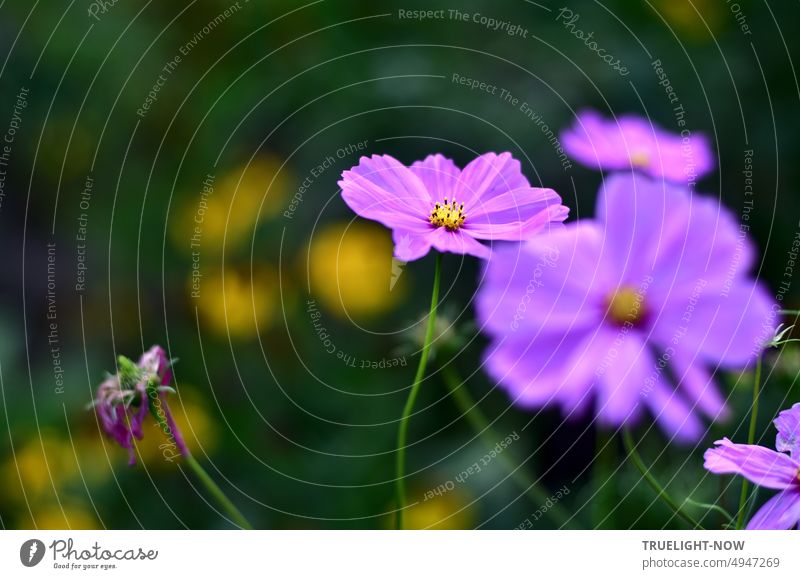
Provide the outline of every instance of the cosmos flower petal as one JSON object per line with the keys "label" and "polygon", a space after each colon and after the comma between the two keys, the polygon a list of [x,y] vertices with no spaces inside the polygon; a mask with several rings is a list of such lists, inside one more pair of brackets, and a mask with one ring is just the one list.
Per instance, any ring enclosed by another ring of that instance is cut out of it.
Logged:
{"label": "cosmos flower petal", "polygon": [[781,452],[789,452],[791,457],[796,460],[800,460],[800,403],[796,403],[790,408],[779,413],[778,417],[774,420],[774,424],[778,432],[776,439],[776,449]]}
{"label": "cosmos flower petal", "polygon": [[434,201],[441,201],[445,198],[454,198],[461,171],[452,161],[440,154],[429,155],[423,160],[414,162],[409,169],[418,176]]}
{"label": "cosmos flower petal", "polygon": [[668,305],[659,311],[652,330],[654,338],[660,343],[665,345],[678,338],[680,346],[686,353],[724,368],[741,369],[753,364],[767,342],[774,334],[777,316],[773,300],[762,286],[749,280],[741,280],[731,285],[724,295],[700,284],[696,292],[672,296]]}
{"label": "cosmos flower petal", "polygon": [[443,227],[439,227],[429,234],[428,239],[433,247],[441,252],[447,252],[459,254],[466,254],[485,259],[489,259],[491,255],[491,249],[480,243],[472,237],[462,231],[450,231]]}
{"label": "cosmos flower petal", "polygon": [[526,221],[517,222],[511,221],[497,224],[468,222],[461,229],[477,239],[513,241],[520,242],[531,238],[534,234],[560,227],[561,223],[568,217],[569,211],[567,207],[559,205],[552,205],[528,217]]}
{"label": "cosmos flower petal", "polygon": [[605,425],[615,427],[632,421],[637,414],[641,389],[655,362],[643,341],[633,332],[624,336],[620,335],[614,344],[614,350],[610,349],[602,359],[598,360],[600,377],[597,392],[597,412],[598,420]]}
{"label": "cosmos flower petal", "polygon": [[476,312],[482,331],[499,338],[516,331],[535,336],[545,327],[552,328],[566,327],[583,328],[597,327],[602,322],[602,312],[598,305],[607,289],[604,271],[598,269],[598,258],[602,232],[592,221],[584,220],[538,236],[523,245],[508,245],[497,248],[491,261],[483,272],[480,290],[476,296]]}
{"label": "cosmos flower petal", "polygon": [[364,217],[378,221],[390,228],[396,223],[407,224],[410,218],[415,221],[424,221],[429,213],[433,204],[431,197],[424,184],[416,174],[389,155],[374,155],[370,157],[362,157],[359,164],[348,171],[343,171],[343,178],[339,183],[343,198],[353,211]]}
{"label": "cosmos flower petal", "polygon": [[717,446],[706,451],[704,455],[706,469],[716,474],[737,474],[743,476],[755,484],[762,487],[781,490],[796,486],[798,471],[800,464],[785,454],[756,445],[738,444],[732,442],[727,438],[714,442]]}
{"label": "cosmos flower petal", "polygon": [[643,397],[644,402],[648,406],[655,417],[658,424],[670,439],[682,443],[694,443],[701,439],[705,431],[704,426],[689,404],[684,400],[679,391],[669,387],[663,381],[659,380],[654,383],[652,387]]}
{"label": "cosmos flower petal", "polygon": [[423,234],[400,229],[393,229],[394,251],[394,257],[400,260],[407,262],[416,260],[426,255],[431,250],[430,232]]}
{"label": "cosmos flower petal", "polygon": [[471,223],[482,223],[487,224],[514,221],[524,221],[552,206],[561,206],[561,198],[553,189],[525,187],[508,191],[486,200],[480,199],[465,204],[465,211]]}
{"label": "cosmos flower petal", "polygon": [[721,394],[710,373],[704,368],[702,364],[690,355],[677,351],[670,357],[669,362],[680,388],[697,408],[713,420],[720,419],[724,420],[729,416],[730,412],[726,405],[725,399]]}
{"label": "cosmos flower petal", "polygon": [[779,493],[764,503],[748,523],[747,530],[787,530],[795,526],[800,519],[800,489],[788,489]]}
{"label": "cosmos flower petal", "polygon": [[470,207],[478,203],[485,203],[490,199],[512,190],[523,188],[530,188],[530,184],[522,173],[519,161],[513,158],[510,153],[505,152],[498,155],[494,153],[486,153],[473,160],[462,170],[456,193],[456,199],[463,202]]}

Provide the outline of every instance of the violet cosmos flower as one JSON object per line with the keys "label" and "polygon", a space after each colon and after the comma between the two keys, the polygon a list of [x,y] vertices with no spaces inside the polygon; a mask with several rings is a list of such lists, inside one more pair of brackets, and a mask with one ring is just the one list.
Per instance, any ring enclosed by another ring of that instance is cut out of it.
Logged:
{"label": "violet cosmos flower", "polygon": [[695,181],[715,168],[714,158],[707,138],[703,135],[686,131],[680,135],[665,131],[644,118],[631,115],[622,116],[618,119],[605,119],[592,110],[579,113],[573,126],[561,134],[562,146],[569,155],[584,165],[603,170],[639,170],[654,177],[659,177],[679,183],[693,185]]}
{"label": "violet cosmos flower", "polygon": [[172,438],[177,449],[184,456],[188,451],[182,436],[174,421],[166,399],[166,393],[172,390],[169,386],[172,375],[169,362],[163,349],[159,346],[154,346],[144,353],[137,364],[121,355],[118,361],[119,373],[104,380],[98,388],[96,397],[92,404],[95,409],[104,432],[121,446],[129,451],[129,465],[135,464],[134,439],[142,440],[143,434],[143,424],[149,413],[161,424],[166,434]]}
{"label": "violet cosmos flower", "polygon": [[750,365],[774,332],[777,307],[762,287],[747,275],[755,253],[738,224],[714,199],[693,194],[687,189],[635,173],[610,175],[599,192],[595,220],[582,220],[523,244],[498,250],[488,264],[476,301],[478,321],[492,340],[485,357],[486,371],[511,394],[516,403],[527,408],[559,404],[570,417],[583,414],[594,400],[598,422],[609,427],[634,421],[646,406],[669,435],[685,442],[701,438],[704,428],[696,409],[713,419],[726,415],[725,401],[711,379],[717,368],[741,369]]}
{"label": "violet cosmos flower", "polygon": [[489,153],[479,156],[461,170],[450,160],[439,154],[429,156],[406,167],[390,155],[375,155],[361,158],[358,165],[343,173],[340,183],[344,202],[360,216],[377,221],[393,230],[395,258],[411,262],[424,256],[433,248],[441,252],[468,254],[483,258],[490,257],[490,249],[476,240],[520,241],[528,238],[553,224],[563,221],[568,213],[557,193],[551,189],[532,187],[521,172],[520,163],[507,152],[499,155]]}
{"label": "violet cosmos flower", "polygon": [[774,422],[778,432],[776,443],[777,451],[757,445],[737,444],[726,438],[715,442],[717,446],[706,451],[704,455],[706,469],[716,474],[739,474],[758,486],[781,491],[760,508],[747,525],[747,529],[764,530],[768,529],[779,530],[789,529],[800,522],[800,433],[800,404],[795,404],[791,409],[782,411]]}

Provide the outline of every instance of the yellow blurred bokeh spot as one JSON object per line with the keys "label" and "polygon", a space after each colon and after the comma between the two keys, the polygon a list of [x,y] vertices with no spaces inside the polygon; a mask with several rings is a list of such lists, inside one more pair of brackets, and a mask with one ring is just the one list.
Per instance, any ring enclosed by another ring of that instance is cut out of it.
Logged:
{"label": "yellow blurred bokeh spot", "polygon": [[[256,224],[279,213],[288,197],[292,179],[285,166],[282,170],[280,160],[270,155],[262,155],[231,170],[219,178],[205,179],[209,187],[198,186],[196,193],[180,203],[174,220],[169,227],[174,242],[178,248],[188,252],[199,249],[202,253],[221,254],[224,244],[226,251],[238,249],[252,237]],[[192,247],[193,238],[200,243],[197,247]]]}
{"label": "yellow blurred bokeh spot", "polygon": [[[33,520],[35,527],[41,530],[89,530],[102,528],[93,512],[87,508],[70,504],[55,504],[37,508],[33,510]],[[20,521],[22,528],[34,528],[26,522],[30,515],[29,515]]]}
{"label": "yellow blurred bokeh spot", "polygon": [[203,277],[197,297],[193,298],[203,322],[209,326],[211,330],[221,336],[227,336],[229,332],[232,339],[250,338],[260,330],[270,327],[276,319],[280,306],[280,293],[278,273],[266,266],[260,266],[251,272],[238,270],[234,268],[226,269],[224,275],[218,274]]}
{"label": "yellow blurred bokeh spot", "polygon": [[62,442],[49,433],[42,433],[41,437],[33,438],[26,442],[4,461],[2,468],[2,477],[5,496],[21,503],[27,495],[28,501],[34,501],[46,494],[52,495],[54,487],[57,488],[76,474],[78,470],[72,447],[69,442]]}
{"label": "yellow blurred bokeh spot", "polygon": [[473,507],[469,505],[471,497],[465,492],[457,488],[437,496],[435,495],[426,499],[431,493],[416,495],[413,499],[416,503],[406,509],[404,517],[404,527],[408,529],[455,530],[470,529],[474,528],[475,520]]}
{"label": "yellow blurred bokeh spot", "polygon": [[393,244],[390,232],[379,226],[362,222],[354,222],[349,224],[339,223],[329,225],[316,232],[311,242],[308,253],[308,271],[312,297],[318,300],[330,311],[342,317],[369,317],[388,311],[399,303],[403,296],[405,288],[402,272],[404,265],[393,260]]}

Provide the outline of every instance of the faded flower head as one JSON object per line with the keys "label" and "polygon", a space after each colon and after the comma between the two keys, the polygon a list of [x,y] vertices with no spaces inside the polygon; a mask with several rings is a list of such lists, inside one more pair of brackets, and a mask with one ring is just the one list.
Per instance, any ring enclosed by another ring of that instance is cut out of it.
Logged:
{"label": "faded flower head", "polygon": [[797,440],[800,436],[800,404],[795,404],[792,408],[781,412],[774,422],[778,432],[775,450],[756,445],[736,444],[725,438],[715,442],[715,447],[706,451],[704,455],[706,469],[716,474],[737,474],[744,477],[757,486],[781,491],[760,507],[746,527],[752,530],[783,530],[791,528],[800,523],[800,445]]}
{"label": "faded flower head", "polygon": [[118,357],[118,373],[105,379],[98,388],[96,397],[92,403],[104,432],[121,446],[129,451],[129,464],[135,464],[134,439],[141,440],[143,435],[143,424],[148,414],[152,414],[162,427],[165,433],[173,437],[179,452],[184,455],[188,452],[181,436],[175,425],[166,400],[166,393],[172,390],[169,386],[172,376],[170,364],[163,349],[159,346],[154,346],[140,357],[138,364],[123,356]]}
{"label": "faded flower head", "polygon": [[680,135],[668,132],[654,125],[650,120],[632,115],[625,115],[615,119],[605,119],[593,111],[583,111],[578,114],[574,125],[562,133],[561,138],[564,149],[570,156],[586,166],[603,170],[637,170],[652,176],[683,184],[691,184],[714,169],[715,165],[713,154],[707,138],[703,135],[685,131]]}
{"label": "faded flower head", "polygon": [[405,261],[413,261],[426,255],[432,248],[442,252],[473,255],[488,260],[491,250],[477,240],[502,241],[522,241],[566,219],[568,212],[555,190],[532,187],[521,172],[520,163],[508,153],[488,153],[478,157],[461,170],[450,160],[439,154],[429,156],[407,167],[389,155],[376,155],[360,158],[360,164],[344,172],[340,184],[344,201],[358,215],[379,222],[393,231],[395,258]]}
{"label": "faded flower head", "polygon": [[717,369],[742,369],[752,364],[775,332],[777,307],[763,287],[748,275],[756,254],[735,219],[713,199],[692,194],[687,188],[650,179],[638,173],[610,175],[599,192],[595,220],[583,220],[518,246],[498,250],[488,265],[476,300],[479,326],[493,339],[485,355],[485,370],[510,393],[517,404],[528,407],[560,406],[569,417],[585,414],[593,404],[598,422],[611,428],[637,420],[646,407],[669,436],[684,442],[697,441],[705,431],[699,412],[713,419],[727,415],[725,400],[712,379]]}

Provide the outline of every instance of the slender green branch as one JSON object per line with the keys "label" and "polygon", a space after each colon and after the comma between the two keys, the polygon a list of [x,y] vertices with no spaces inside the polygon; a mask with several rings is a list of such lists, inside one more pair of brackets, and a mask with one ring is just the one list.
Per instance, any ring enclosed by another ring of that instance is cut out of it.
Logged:
{"label": "slender green branch", "polygon": [[800,310],[781,310],[778,312],[782,315],[791,315],[800,316]]}
{"label": "slender green branch", "polygon": [[696,501],[690,498],[686,498],[683,504],[689,504],[700,508],[704,508],[708,510],[714,511],[724,516],[727,520],[729,525],[733,524],[734,518],[727,510],[722,507],[718,505],[709,503],[705,503]]}
{"label": "slender green branch", "polygon": [[426,332],[419,363],[412,387],[405,405],[399,426],[397,440],[396,463],[396,511],[395,524],[397,529],[403,529],[403,511],[406,505],[405,476],[405,449],[407,441],[408,424],[425,372],[434,332],[441,277],[441,254],[437,252],[434,279]]}
{"label": "slender green branch", "polygon": [[[463,416],[465,417],[475,432],[482,437],[484,443],[489,448],[493,448],[501,438],[495,432],[491,427],[489,422],[469,393],[464,382],[460,378],[451,363],[442,367],[442,375],[444,382]],[[497,455],[496,459],[508,470],[512,479],[529,497],[536,505],[540,506],[553,499],[521,468],[507,450]],[[558,503],[554,503],[547,511],[559,526],[565,527],[570,526],[570,514]]]}
{"label": "slender green branch", "polygon": [[609,513],[613,513],[613,506],[616,502],[615,490],[610,481],[614,471],[619,461],[617,455],[613,437],[610,432],[598,429],[596,436],[596,442],[595,457],[592,466],[592,480],[594,497],[591,506],[592,521],[595,529],[601,529],[604,520],[606,525],[613,526],[612,521],[608,521]]}
{"label": "slender green branch", "polygon": [[[747,443],[751,445],[755,442],[761,383],[762,361],[762,357],[760,354],[757,359],[753,387],[753,397]],[[742,529],[744,525],[744,521],[746,510],[746,505],[749,493],[749,484],[747,480],[743,478],[741,489],[736,529]]]}
{"label": "slender green branch", "polygon": [[703,529],[702,525],[682,508],[667,492],[654,477],[637,452],[635,444],[628,428],[623,428],[622,433],[622,437],[624,445],[628,454],[628,458],[632,461],[650,487],[655,491],[659,498],[671,508],[675,514],[682,518],[694,528]]}
{"label": "slender green branch", "polygon": [[206,488],[232,520],[236,524],[243,529],[252,530],[252,526],[247,520],[207,473],[191,454],[187,454],[183,456],[186,463],[193,471],[199,480],[203,483]]}

